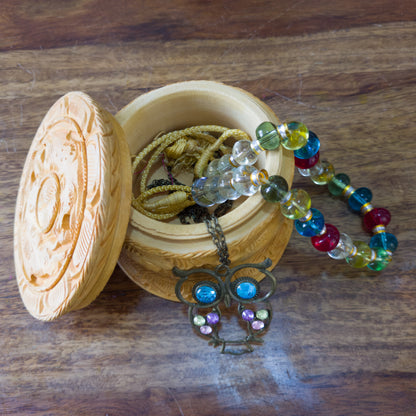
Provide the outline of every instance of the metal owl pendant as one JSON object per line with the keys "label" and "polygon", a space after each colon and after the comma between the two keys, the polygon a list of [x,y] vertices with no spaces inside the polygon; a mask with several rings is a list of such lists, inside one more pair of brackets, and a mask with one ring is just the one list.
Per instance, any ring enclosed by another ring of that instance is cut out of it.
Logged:
{"label": "metal owl pendant", "polygon": [[[268,328],[272,318],[272,309],[268,300],[276,290],[276,279],[268,269],[273,262],[268,258],[261,263],[253,264],[241,264],[231,268],[226,264],[222,263],[214,269],[198,268],[187,270],[173,269],[173,273],[180,278],[176,284],[175,291],[177,298],[188,307],[188,316],[193,329],[200,335],[208,339],[210,344],[216,347],[221,345],[221,353],[234,354],[234,355],[248,353],[254,350],[253,344],[258,344],[264,342],[261,337]],[[240,339],[228,339],[221,334],[221,315],[220,303],[229,309],[233,303],[237,303],[238,317],[239,321],[245,326],[246,336]],[[193,275],[192,282],[195,278],[197,274],[197,283],[193,283],[192,292],[193,301],[186,300],[183,295],[183,288],[189,277]],[[250,274],[250,269],[258,269],[266,278],[260,283],[245,273]]]}

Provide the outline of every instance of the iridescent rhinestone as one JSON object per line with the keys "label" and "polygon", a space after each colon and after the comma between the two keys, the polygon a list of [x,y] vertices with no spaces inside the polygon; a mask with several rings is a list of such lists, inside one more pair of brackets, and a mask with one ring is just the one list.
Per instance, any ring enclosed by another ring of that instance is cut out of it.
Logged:
{"label": "iridescent rhinestone", "polygon": [[249,309],[245,309],[242,313],[242,316],[243,320],[248,321],[250,321],[254,319],[255,315],[253,311]]}
{"label": "iridescent rhinestone", "polygon": [[258,310],[256,313],[256,318],[260,320],[264,320],[268,318],[269,316],[269,312],[267,310],[263,309],[262,310]]}
{"label": "iridescent rhinestone", "polygon": [[212,333],[212,329],[211,327],[207,325],[204,325],[200,327],[200,332],[204,335],[208,335]]}
{"label": "iridescent rhinestone", "polygon": [[210,312],[212,313],[208,313],[206,316],[207,323],[211,325],[214,325],[218,323],[220,319],[219,315],[215,312]]}
{"label": "iridescent rhinestone", "polygon": [[263,329],[265,325],[263,321],[259,320],[256,320],[251,323],[252,328],[257,331]]}
{"label": "iridescent rhinestone", "polygon": [[194,325],[198,326],[202,327],[201,326],[205,325],[206,321],[204,317],[200,315],[195,315],[193,319],[193,321]]}

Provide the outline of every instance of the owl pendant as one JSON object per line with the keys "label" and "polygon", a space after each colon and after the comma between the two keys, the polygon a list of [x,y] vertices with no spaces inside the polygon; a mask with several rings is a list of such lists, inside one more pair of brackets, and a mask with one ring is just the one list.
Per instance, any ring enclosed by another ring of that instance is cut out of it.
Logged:
{"label": "owl pendant", "polygon": [[[198,334],[208,339],[210,344],[216,347],[221,345],[221,353],[236,354],[248,353],[253,351],[253,344],[258,344],[264,342],[261,337],[268,328],[272,318],[272,309],[268,300],[276,290],[276,279],[268,269],[273,262],[268,258],[261,263],[253,264],[242,264],[231,268],[227,265],[221,264],[214,269],[199,268],[187,270],[181,270],[175,267],[172,272],[180,278],[176,284],[175,291],[177,298],[188,307],[188,314],[191,325]],[[238,317],[246,328],[246,336],[238,340],[224,338],[221,334],[221,314],[220,303],[229,309],[234,302],[237,302]],[[184,287],[191,275],[197,275],[198,281],[192,287],[192,302],[183,297]],[[248,275],[244,275],[251,269],[258,269],[267,279],[262,280],[261,284]]]}

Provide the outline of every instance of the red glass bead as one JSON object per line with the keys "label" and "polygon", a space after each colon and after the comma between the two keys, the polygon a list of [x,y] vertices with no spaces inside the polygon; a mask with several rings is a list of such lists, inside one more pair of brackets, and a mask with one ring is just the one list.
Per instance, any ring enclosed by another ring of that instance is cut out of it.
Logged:
{"label": "red glass bead", "polygon": [[387,209],[383,208],[374,208],[363,216],[363,223],[364,227],[367,231],[371,232],[374,227],[378,225],[388,225],[391,219],[390,213]]}
{"label": "red glass bead", "polygon": [[308,169],[316,165],[319,160],[319,150],[315,155],[310,158],[306,159],[302,159],[295,157],[295,166],[301,169]]}
{"label": "red glass bead", "polygon": [[330,224],[325,224],[326,230],[324,234],[311,237],[311,241],[313,246],[318,250],[323,252],[327,252],[332,250],[336,247],[338,243],[340,238],[340,234],[337,228]]}

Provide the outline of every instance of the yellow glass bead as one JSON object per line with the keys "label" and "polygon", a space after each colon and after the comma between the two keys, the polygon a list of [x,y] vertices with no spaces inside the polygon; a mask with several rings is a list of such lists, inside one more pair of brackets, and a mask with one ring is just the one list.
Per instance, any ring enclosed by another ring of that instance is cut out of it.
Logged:
{"label": "yellow glass bead", "polygon": [[311,206],[311,199],[308,193],[301,189],[294,189],[290,191],[290,195],[289,199],[282,203],[281,200],[281,211],[284,216],[290,219],[295,220],[304,217],[308,212]]}
{"label": "yellow glass bead", "polygon": [[313,175],[310,176],[312,181],[316,184],[320,185],[324,185],[330,182],[336,173],[332,164],[326,161],[321,161],[320,164],[322,169],[320,169],[320,173]]}
{"label": "yellow glass bead", "polygon": [[301,148],[306,145],[309,135],[309,131],[307,127],[303,123],[297,122],[290,122],[279,126],[279,132],[282,138],[282,144],[286,149],[291,150],[296,150]]}
{"label": "yellow glass bead", "polygon": [[357,268],[362,268],[366,266],[371,262],[375,260],[375,254],[371,248],[365,242],[361,241],[354,241],[353,243],[356,248],[356,252],[351,256],[347,257],[346,260],[352,267]]}

